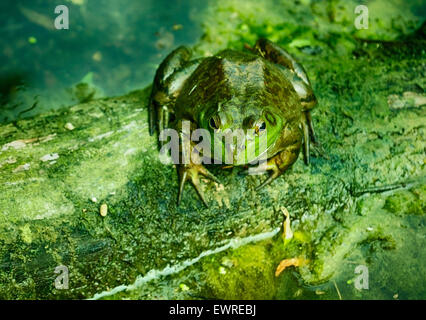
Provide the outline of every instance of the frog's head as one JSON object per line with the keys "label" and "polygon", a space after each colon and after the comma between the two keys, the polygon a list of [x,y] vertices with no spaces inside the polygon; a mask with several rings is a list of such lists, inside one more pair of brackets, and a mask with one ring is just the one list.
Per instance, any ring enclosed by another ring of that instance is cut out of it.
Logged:
{"label": "frog's head", "polygon": [[199,119],[199,124],[201,128],[209,130],[212,141],[211,145],[214,158],[227,164],[240,165],[250,163],[258,160],[262,158],[266,160],[268,152],[278,139],[283,129],[284,122],[280,114],[279,109],[273,106],[260,106],[253,103],[243,103],[231,100],[225,103],[210,107],[200,113]]}

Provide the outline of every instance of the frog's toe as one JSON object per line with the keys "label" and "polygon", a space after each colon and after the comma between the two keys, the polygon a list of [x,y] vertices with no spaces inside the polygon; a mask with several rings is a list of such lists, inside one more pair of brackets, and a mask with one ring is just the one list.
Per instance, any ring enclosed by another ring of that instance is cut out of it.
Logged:
{"label": "frog's toe", "polygon": [[179,178],[178,204],[179,205],[181,200],[184,189],[185,183],[189,179],[194,187],[200,198],[206,207],[208,206],[200,180],[199,175],[201,175],[217,183],[221,183],[218,179],[205,168],[201,165],[192,164],[187,166],[179,166],[178,170]]}
{"label": "frog's toe", "polygon": [[204,166],[200,165],[196,165],[196,167],[199,173],[205,177],[219,184],[221,183],[220,180],[207,170]]}
{"label": "frog's toe", "polygon": [[262,183],[257,187],[256,186],[255,190],[258,191],[263,188],[263,187],[267,185],[277,178],[280,174],[281,173],[277,170],[278,171],[273,171],[271,175]]}
{"label": "frog's toe", "polygon": [[261,168],[264,170],[272,171],[271,175],[262,183],[256,188],[257,191],[270,183],[278,177],[294,163],[297,159],[300,147],[300,143],[295,143],[273,157],[268,160],[266,167]]}
{"label": "frog's toe", "polygon": [[191,181],[200,198],[206,207],[208,207],[208,205],[204,195],[204,193],[201,187],[199,177],[194,175],[190,173],[186,170],[183,170],[179,175],[179,184],[178,199],[177,203],[179,207],[181,201],[184,189],[185,184],[188,179],[188,177]]}

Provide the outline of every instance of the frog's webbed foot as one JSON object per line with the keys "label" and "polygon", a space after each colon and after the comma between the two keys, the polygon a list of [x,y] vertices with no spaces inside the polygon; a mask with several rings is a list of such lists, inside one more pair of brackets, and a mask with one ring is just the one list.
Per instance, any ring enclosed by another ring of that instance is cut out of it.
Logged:
{"label": "frog's webbed foot", "polygon": [[206,169],[203,165],[199,164],[190,163],[185,165],[178,165],[179,187],[178,196],[178,200],[177,204],[179,205],[181,200],[185,184],[188,179],[189,179],[206,207],[208,206],[201,184],[200,179],[200,175],[201,175],[217,183],[220,183],[218,179]]}

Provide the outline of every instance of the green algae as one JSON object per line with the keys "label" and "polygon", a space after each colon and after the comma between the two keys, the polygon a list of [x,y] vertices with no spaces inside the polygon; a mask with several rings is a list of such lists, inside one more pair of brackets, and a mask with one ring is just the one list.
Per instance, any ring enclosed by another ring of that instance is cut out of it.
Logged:
{"label": "green algae", "polygon": [[[0,199],[0,298],[88,298],[124,285],[136,284],[104,298],[180,298],[191,299],[216,298],[337,299],[334,282],[345,299],[377,298],[392,299],[396,292],[401,299],[424,298],[425,276],[424,260],[425,226],[424,126],[426,114],[423,107],[392,110],[388,103],[388,95],[414,91],[424,94],[424,40],[414,34],[404,39],[413,22],[401,29],[390,27],[385,21],[379,25],[383,33],[362,34],[354,30],[350,8],[335,0],[325,6],[316,1],[302,1],[296,6],[279,2],[221,1],[209,8],[204,17],[205,36],[194,49],[198,55],[205,55],[226,47],[241,49],[245,42],[252,44],[260,36],[266,36],[286,47],[299,58],[307,69],[319,101],[312,117],[326,155],[316,154],[308,168],[300,160],[281,178],[257,193],[253,190],[263,177],[242,177],[240,168],[224,171],[213,166],[212,171],[224,181],[224,190],[217,190],[214,185],[206,185],[211,204],[209,209],[202,208],[193,189],[187,188],[181,207],[176,207],[177,178],[173,167],[164,165],[159,161],[154,138],[148,136],[146,122],[146,100],[149,88],[123,97],[97,100],[0,127],[0,162],[2,193]],[[210,251],[234,240],[274,230],[283,223],[282,206],[290,212],[294,238],[284,245],[281,235],[252,244],[219,252]],[[371,274],[370,289],[359,291],[353,286],[355,265],[368,265]],[[63,264],[70,268],[70,290],[61,291],[53,287],[55,266]],[[303,255],[309,262],[305,267],[286,269],[278,278],[273,275],[280,260]],[[160,273],[137,286],[137,279],[153,270],[165,270],[186,261],[192,262],[174,272]],[[109,208],[107,217],[99,216],[99,205],[106,202]],[[368,42],[357,38],[373,39],[396,40],[396,42]],[[60,158],[43,162],[40,158],[57,153]],[[65,129],[66,123],[72,123],[75,130]]]}

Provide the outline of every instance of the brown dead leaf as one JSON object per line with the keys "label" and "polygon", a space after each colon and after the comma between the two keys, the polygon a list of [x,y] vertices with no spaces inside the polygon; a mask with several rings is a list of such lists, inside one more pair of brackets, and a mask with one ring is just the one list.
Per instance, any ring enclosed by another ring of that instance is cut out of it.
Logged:
{"label": "brown dead leaf", "polygon": [[280,262],[275,272],[275,276],[278,277],[287,267],[292,266],[298,267],[304,265],[309,261],[302,257],[294,257],[296,258],[285,259]]}
{"label": "brown dead leaf", "polygon": [[283,223],[283,234],[284,240],[285,242],[293,238],[293,233],[290,226],[290,215],[288,211],[285,207],[282,207],[280,208],[285,217],[285,219]]}

